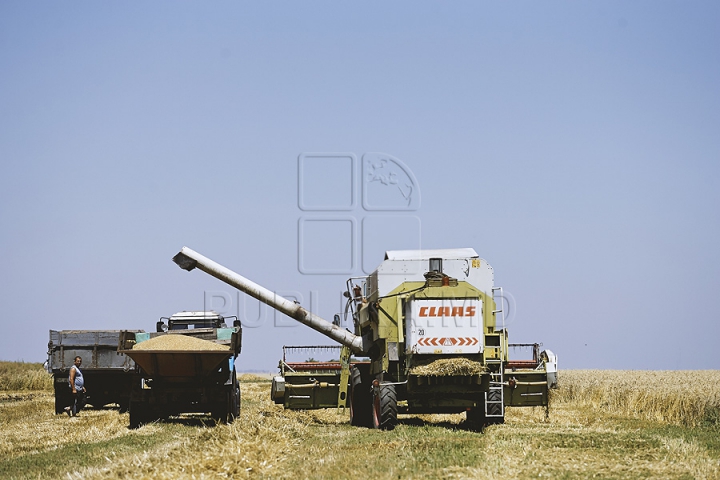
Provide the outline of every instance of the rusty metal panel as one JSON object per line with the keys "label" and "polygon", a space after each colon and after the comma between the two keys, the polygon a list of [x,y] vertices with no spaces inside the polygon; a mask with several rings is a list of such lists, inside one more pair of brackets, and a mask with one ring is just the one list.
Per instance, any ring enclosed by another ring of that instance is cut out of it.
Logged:
{"label": "rusty metal panel", "polygon": [[223,351],[212,350],[204,351],[197,351],[137,350],[126,350],[122,351],[135,361],[150,377],[195,377],[206,376],[219,368],[222,363],[230,358],[233,354],[231,350]]}
{"label": "rusty metal panel", "polygon": [[48,348],[48,371],[67,371],[74,363],[74,358],[79,355],[83,360],[83,369],[88,371],[95,370],[119,370],[128,371],[134,368],[134,362],[123,354],[118,353],[118,346],[120,335],[120,330],[64,330],[60,331],[50,330]]}

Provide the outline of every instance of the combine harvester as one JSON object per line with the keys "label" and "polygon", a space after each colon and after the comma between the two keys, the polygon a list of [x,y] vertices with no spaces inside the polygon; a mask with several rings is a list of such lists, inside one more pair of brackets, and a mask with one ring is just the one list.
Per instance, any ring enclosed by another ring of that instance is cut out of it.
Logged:
{"label": "combine harvester", "polygon": [[[345,294],[354,326],[354,333],[339,327],[339,317],[332,323],[184,246],[173,259],[181,268],[188,270],[198,268],[338,342],[343,346],[337,369],[324,381],[311,381],[300,372],[287,371],[273,380],[272,398],[290,408],[307,408],[349,405],[351,424],[389,430],[395,427],[398,413],[466,413],[468,424],[479,429],[490,423],[503,423],[506,406],[548,406],[548,389],[557,382],[557,359],[551,351],[539,352],[534,346],[534,359],[514,362],[508,359],[509,342],[503,316],[499,326],[496,317],[502,310],[497,308],[494,295],[502,290],[494,286],[493,268],[472,249],[393,251],[386,252],[385,261],[368,277],[351,278],[347,281]],[[324,388],[332,390],[333,403],[307,400]],[[351,362],[352,354],[370,359],[364,363]]]}

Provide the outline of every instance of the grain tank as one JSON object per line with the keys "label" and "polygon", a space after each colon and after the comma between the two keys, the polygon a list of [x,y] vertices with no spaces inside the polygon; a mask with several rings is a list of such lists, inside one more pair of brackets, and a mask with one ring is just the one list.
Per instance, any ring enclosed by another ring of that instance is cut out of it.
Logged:
{"label": "grain tank", "polygon": [[[504,421],[505,406],[548,406],[548,371],[555,379],[557,359],[551,351],[545,351],[533,362],[512,362],[508,357],[508,333],[503,324],[502,310],[496,305],[493,268],[471,248],[436,250],[388,251],[384,260],[373,273],[366,277],[351,278],[346,282],[347,314],[352,320],[355,332],[350,332],[317,316],[184,246],[173,259],[182,269],[191,270],[196,267],[339,342],[347,348],[340,359],[349,371],[339,379],[342,389],[347,377],[347,401],[352,425],[391,429],[397,424],[397,413],[466,413],[468,422],[477,427]],[[368,357],[370,361],[350,366],[350,353]]]}

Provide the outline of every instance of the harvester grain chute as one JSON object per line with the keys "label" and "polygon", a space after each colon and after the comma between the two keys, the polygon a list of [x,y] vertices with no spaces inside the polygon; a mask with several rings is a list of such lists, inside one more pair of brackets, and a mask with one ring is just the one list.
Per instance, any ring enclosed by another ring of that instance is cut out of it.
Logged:
{"label": "harvester grain chute", "polygon": [[[468,422],[477,427],[504,421],[505,406],[548,406],[548,383],[556,382],[557,358],[548,350],[538,355],[534,362],[513,363],[508,360],[508,336],[501,309],[496,306],[495,295],[502,291],[494,285],[493,268],[471,248],[438,250],[388,251],[381,265],[370,276],[349,279],[346,285],[348,312],[354,326],[354,334],[325,320],[188,248],[184,247],[173,259],[182,269],[191,270],[196,267],[329,337],[343,345],[336,382],[339,389],[337,406],[350,406],[350,418],[353,425],[392,429],[397,424],[397,413],[466,413]],[[272,396],[276,400],[289,393],[287,374],[274,380]],[[350,364],[351,354],[369,357],[369,362]],[[284,399],[285,406],[293,409],[293,402]],[[296,408],[314,408],[298,404]]]}

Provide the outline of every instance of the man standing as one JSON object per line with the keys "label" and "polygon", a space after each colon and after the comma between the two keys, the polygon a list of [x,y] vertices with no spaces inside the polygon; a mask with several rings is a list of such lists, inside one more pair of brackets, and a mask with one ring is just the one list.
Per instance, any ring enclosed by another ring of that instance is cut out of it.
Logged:
{"label": "man standing", "polygon": [[82,372],[80,369],[82,362],[81,356],[76,356],[74,360],[74,365],[71,367],[69,375],[69,385],[72,390],[73,396],[73,404],[64,409],[69,416],[76,416],[77,414],[84,405],[85,393],[84,380]]}

